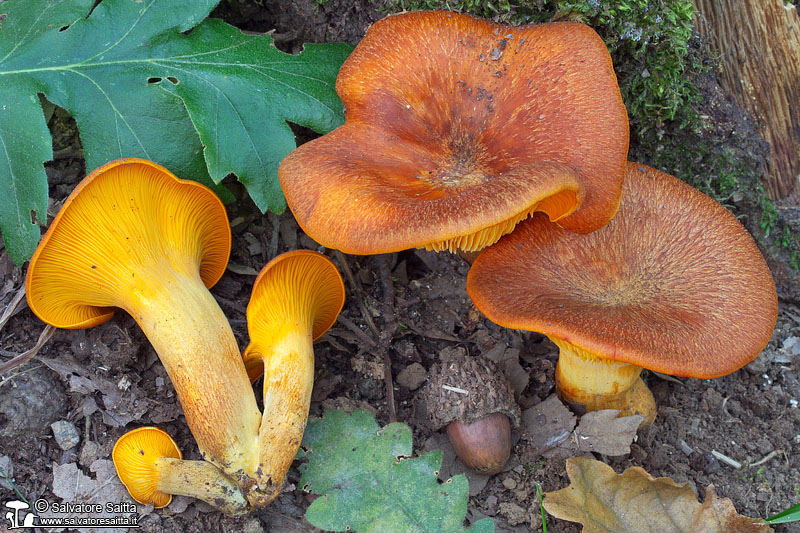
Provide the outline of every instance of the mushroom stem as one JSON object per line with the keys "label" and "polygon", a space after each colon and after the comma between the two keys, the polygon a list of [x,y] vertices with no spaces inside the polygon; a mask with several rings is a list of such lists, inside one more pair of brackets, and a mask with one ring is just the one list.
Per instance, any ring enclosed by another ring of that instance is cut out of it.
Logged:
{"label": "mushroom stem", "polygon": [[559,347],[560,351],[556,372],[556,389],[560,398],[580,410],[593,411],[608,409],[616,409],[620,411],[619,417],[637,414],[644,416],[643,425],[652,424],[656,415],[656,408],[653,396],[640,377],[642,367],[626,363],[621,363],[602,358],[588,351],[564,341],[551,337],[552,341]]}
{"label": "mushroom stem", "polygon": [[160,491],[168,494],[188,496],[202,500],[229,515],[240,515],[248,511],[248,502],[241,490],[232,480],[211,463],[204,461],[195,461],[183,460],[170,457],[161,457],[154,462]]}
{"label": "mushroom stem", "polygon": [[190,429],[204,458],[213,463],[246,488],[254,484],[251,458],[255,454],[260,415],[233,332],[221,309],[197,273],[173,264],[162,264],[146,269],[137,269],[132,276],[132,289],[123,301],[116,303],[135,318],[158,354],[174,386]]}
{"label": "mushroom stem", "polygon": [[258,493],[248,499],[254,507],[265,507],[279,495],[286,474],[301,444],[309,409],[314,377],[314,362],[313,341],[330,328],[341,310],[344,300],[343,282],[334,264],[327,258],[319,253],[306,250],[298,250],[282,254],[265,265],[256,280],[247,310],[250,343],[242,354],[250,379],[255,380],[264,372],[263,398],[264,410],[258,435],[258,452],[253,456],[258,472]]}
{"label": "mushroom stem", "polygon": [[[262,355],[264,370],[263,396],[264,412],[259,433],[259,452],[260,490],[267,497],[260,505],[266,505],[279,495],[285,476],[300,446],[304,432],[309,410],[314,377],[314,357],[312,331],[310,325],[303,327],[296,324],[288,324],[272,338],[268,352]],[[254,357],[250,352],[245,358]]]}

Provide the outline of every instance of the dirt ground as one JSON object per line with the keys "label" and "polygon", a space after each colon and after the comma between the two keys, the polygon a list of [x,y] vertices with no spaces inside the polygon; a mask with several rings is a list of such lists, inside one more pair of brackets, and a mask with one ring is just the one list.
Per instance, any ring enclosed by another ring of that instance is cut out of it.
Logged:
{"label": "dirt ground", "polygon": [[[495,357],[499,350],[513,365],[522,410],[536,406],[554,393],[555,346],[538,334],[504,329],[488,321],[472,305],[464,289],[468,265],[457,256],[414,250],[380,256],[346,256],[322,248],[302,233],[289,213],[263,216],[249,200],[228,207],[234,238],[230,269],[212,291],[233,327],[241,348],[247,344],[245,310],[256,272],[277,253],[300,248],[318,250],[333,259],[345,277],[347,300],[338,322],[315,346],[316,370],[311,416],[318,417],[327,409],[365,409],[373,412],[382,426],[393,416],[413,428],[415,450],[444,446],[446,461],[450,454],[445,441],[421,424],[415,404],[420,379],[410,379],[402,370],[416,362],[427,371],[438,359],[441,351],[461,347],[471,356]],[[0,466],[14,484],[0,478],[0,502],[16,498],[13,486],[31,502],[41,497],[57,502],[74,482],[76,494],[107,498],[119,494],[120,486],[107,467],[114,441],[129,429],[155,424],[173,435],[187,458],[200,457],[170,382],[153,349],[132,318],[119,312],[111,322],[89,330],[58,330],[30,363],[0,377]],[[712,483],[720,496],[730,498],[740,514],[765,518],[800,501],[800,371],[800,301],[781,301],[777,326],[766,350],[753,362],[732,375],[714,380],[663,379],[653,374],[645,375],[659,409],[654,426],[640,431],[629,455],[614,458],[595,455],[619,472],[636,464],[652,474],[688,483],[701,496]],[[535,481],[547,492],[567,486],[563,458],[542,458],[519,429],[506,471],[491,477],[470,475],[471,494],[468,518],[494,517],[498,531],[528,532],[542,530]],[[213,531],[318,531],[302,518],[312,497],[297,487],[299,473],[291,469],[283,495],[269,508],[242,518],[228,518],[204,504],[177,497],[166,510],[144,510],[143,532]],[[289,50],[297,40],[358,40],[369,22],[381,16],[357,3],[331,0],[323,10],[312,11],[315,2],[291,2],[310,9],[294,33],[287,28],[286,12],[240,11],[240,27],[259,29],[272,23]],[[48,167],[51,197],[56,208],[86,171],[68,130],[56,136],[56,152],[65,154]],[[45,327],[24,305],[0,330],[0,363],[33,347]],[[15,268],[3,250],[0,256],[0,310],[8,306],[23,287],[24,269]],[[64,449],[55,440],[52,422],[68,421],[67,433],[77,432],[78,443]],[[554,533],[580,531],[579,525],[547,518],[547,530]],[[386,363],[390,363],[394,408],[387,402]],[[712,450],[743,464],[738,470],[716,459]],[[375,337],[369,321],[380,331],[393,333],[388,340]],[[797,525],[774,526],[777,532],[800,531]],[[451,474],[463,470],[456,464],[447,465]],[[311,39],[307,27],[324,33]]]}

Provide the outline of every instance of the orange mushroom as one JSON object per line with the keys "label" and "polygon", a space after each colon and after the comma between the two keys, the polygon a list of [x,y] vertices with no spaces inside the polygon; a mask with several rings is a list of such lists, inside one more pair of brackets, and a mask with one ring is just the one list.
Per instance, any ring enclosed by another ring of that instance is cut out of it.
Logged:
{"label": "orange mushroom", "polygon": [[537,215],[479,255],[468,275],[467,290],[475,305],[491,320],[505,327],[543,332],[561,348],[555,385],[561,398],[590,410],[617,408],[625,414],[640,413],[650,422],[656,416],[653,396],[639,377],[643,368],[678,376],[713,378],[732,373],[755,358],[768,342],[777,319],[777,297],[771,274],[750,235],[732,215],[718,203],[674,177],[636,163],[628,163],[620,211],[606,227],[586,235],[569,232]]}
{"label": "orange mushroom", "polygon": [[122,159],[105,164],[87,176],[68,197],[31,259],[26,278],[27,300],[32,311],[45,322],[59,328],[88,328],[108,321],[118,307],[132,314],[155,348],[175,388],[189,426],[204,457],[250,490],[255,472],[248,460],[255,454],[260,416],[231,327],[208,288],[214,285],[226,269],[231,239],[225,208],[213,192],[199,183],[181,180],[157,164],[141,159]]}
{"label": "orange mushroom", "polygon": [[266,505],[279,495],[286,474],[300,446],[308,415],[314,376],[314,361],[313,342],[332,326],[343,306],[345,293],[342,279],[334,264],[325,256],[309,250],[297,250],[280,255],[265,265],[257,277],[247,309],[247,317],[250,343],[242,354],[251,379],[255,381],[263,372],[263,417],[259,433],[258,468],[263,482],[259,489],[267,498],[259,504]]}
{"label": "orange mushroom", "polygon": [[142,427],[124,434],[116,443],[112,452],[112,457],[120,479],[134,500],[144,505],[153,504],[155,508],[161,508],[170,504],[173,495],[182,495],[200,499],[230,515],[242,514],[248,510],[248,503],[239,487],[211,463],[204,461],[194,461],[182,460],[182,454],[173,440],[166,432],[154,427]]}
{"label": "orange mushroom", "polygon": [[288,204],[305,233],[325,246],[356,254],[375,254],[415,247],[469,251],[482,249],[513,229],[519,221],[540,210],[572,231],[587,232],[600,228],[612,218],[618,206],[628,146],[628,121],[608,52],[601,38],[587,26],[570,22],[513,27],[445,11],[420,11],[389,16],[373,25],[340,70],[336,86],[345,108],[346,123],[331,133],[300,146],[281,163],[279,176]]}

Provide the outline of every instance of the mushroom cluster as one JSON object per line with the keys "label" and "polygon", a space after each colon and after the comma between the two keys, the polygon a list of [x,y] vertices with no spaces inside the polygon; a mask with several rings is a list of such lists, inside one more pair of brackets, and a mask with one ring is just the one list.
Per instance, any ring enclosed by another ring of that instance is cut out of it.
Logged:
{"label": "mushroom cluster", "polygon": [[606,45],[591,28],[577,23],[556,23],[511,27],[455,13],[424,11],[392,15],[374,24],[341,68],[336,87],[345,107],[346,122],[336,130],[299,147],[283,161],[278,174],[289,205],[303,231],[323,245],[354,254],[384,253],[413,247],[480,254],[469,272],[467,291],[479,310],[499,325],[545,333],[561,348],[555,384],[560,397],[580,411],[616,408],[623,414],[641,413],[650,424],[656,415],[654,398],[640,377],[643,367],[675,375],[708,378],[729,374],[755,358],[768,342],[777,317],[777,297],[773,281],[760,252],[745,229],[721,205],[673,177],[627,160],[628,122]]}
{"label": "mushroom cluster", "polygon": [[[254,301],[247,311],[253,337],[245,358],[268,355],[264,414],[258,408],[246,367],[229,323],[208,289],[220,279],[226,267],[232,238],[225,208],[212,190],[195,182],[181,180],[161,166],[143,159],[120,159],[98,168],[81,181],[64,203],[31,259],[25,282],[29,308],[46,323],[61,328],[89,328],[109,320],[117,308],[127,311],[139,324],[159,356],[173,384],[189,426],[205,461],[184,461],[168,435],[154,428],[140,428],[121,437],[113,454],[120,477],[138,502],[168,505],[171,494],[191,495],[209,502],[231,515],[266,505],[277,496],[300,441],[307,416],[313,372],[312,341],[334,322],[345,299],[341,278],[332,263],[317,252],[299,251],[280,256],[266,266],[254,289]],[[277,305],[265,301],[278,297]]]}
{"label": "mushroom cluster", "polygon": [[[512,27],[442,10],[393,14],[373,25],[342,67],[335,86],[345,106],[345,125],[296,149],[281,164],[278,175],[289,206],[303,231],[322,245],[358,255],[418,248],[480,253],[469,271],[466,290],[479,310],[501,326],[545,333],[561,348],[555,385],[561,398],[581,411],[613,408],[655,419],[655,401],[640,377],[643,367],[674,375],[711,378],[731,373],[752,360],[766,345],[777,318],[777,297],[771,275],[757,247],[739,222],[716,202],[671,176],[628,160],[628,121],[609,54],[601,38],[585,24],[557,23]],[[109,320],[117,308],[130,313],[144,331],[169,374],[204,461],[186,461],[168,435],[157,428],[140,428],[121,436],[112,453],[120,478],[137,501],[164,507],[174,493],[197,497],[232,515],[267,505],[276,498],[305,431],[314,376],[313,342],[333,325],[344,303],[343,281],[332,261],[313,251],[291,251],[270,261],[257,277],[246,313],[250,342],[242,355],[229,323],[208,289],[222,277],[230,253],[231,235],[225,209],[212,191],[197,183],[180,180],[163,167],[142,159],[121,159],[96,169],[77,186],[53,221],[30,262],[25,285],[29,306],[43,321],[61,328],[88,328]],[[430,414],[437,426],[445,425],[482,471],[499,472],[508,455],[510,428],[520,416],[506,382],[480,377],[468,404],[431,381],[424,393],[449,404]],[[495,434],[465,427],[489,413]],[[263,413],[258,407],[251,383],[263,375]],[[497,454],[476,454],[469,446],[499,442]],[[458,367],[492,373],[493,367],[471,359]],[[480,392],[497,381],[497,397]]]}

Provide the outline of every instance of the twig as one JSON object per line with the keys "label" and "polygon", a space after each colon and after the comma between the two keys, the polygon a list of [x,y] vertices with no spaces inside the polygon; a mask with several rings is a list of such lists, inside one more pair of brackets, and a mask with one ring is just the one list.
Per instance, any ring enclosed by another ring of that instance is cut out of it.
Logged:
{"label": "twig", "polygon": [[742,468],[742,464],[727,456],[715,450],[711,450],[711,454],[720,461],[732,467],[737,470]]}
{"label": "twig", "polygon": [[774,450],[760,460],[756,462],[749,465],[749,466],[754,467],[756,467],[766,463],[778,455],[777,451]]}
{"label": "twig", "polygon": [[360,284],[356,282],[355,278],[347,260],[343,254],[338,250],[333,250],[336,256],[343,271],[344,271],[352,290],[357,293],[357,299],[362,316],[373,334],[376,338],[380,338],[380,333],[373,321],[364,301],[365,297],[363,290]]}
{"label": "twig", "polygon": [[0,329],[2,329],[9,319],[18,311],[24,309],[24,306],[28,304],[24,301],[25,293],[25,285],[23,284],[17,291],[11,301],[6,307],[0,317]]}
{"label": "twig", "polygon": [[280,221],[280,216],[271,211],[269,213],[269,219],[272,225],[272,233],[268,251],[267,260],[270,261],[277,256],[278,245],[279,241]]}
{"label": "twig", "polygon": [[394,305],[395,291],[394,285],[391,275],[389,262],[391,255],[386,254],[378,257],[379,265],[379,269],[383,290],[383,307],[382,312],[384,319],[384,331],[380,338],[384,365],[384,379],[386,388],[387,400],[390,422],[397,422],[396,411],[396,407],[393,388],[392,365],[391,358],[389,353],[391,341],[397,328]]}
{"label": "twig", "polygon": [[[374,322],[365,302],[366,297],[362,287],[356,280],[345,256],[340,251],[336,250],[334,252],[351,288],[356,293],[356,297],[363,319],[378,342],[364,340],[373,346],[378,346],[383,362],[388,414],[391,422],[397,421],[389,349],[397,325],[394,316],[394,308],[393,303],[395,294],[388,263],[390,255],[379,256],[379,262],[378,269],[381,275],[384,297],[382,313],[385,321],[385,326],[383,332],[378,329]],[[365,334],[356,325],[340,316],[339,321],[355,333],[361,340]]]}
{"label": "twig", "polygon": [[56,330],[57,329],[48,324],[41,333],[34,347],[27,351],[0,365],[0,375],[1,375],[22,365],[31,360],[53,335]]}
{"label": "twig", "polygon": [[8,375],[7,377],[0,379],[0,388],[1,388],[8,383],[13,382],[14,378],[33,372],[41,368],[44,368],[45,365],[36,365],[27,368],[24,370],[17,371]]}
{"label": "twig", "polygon": [[337,323],[338,322],[344,326],[349,330],[355,334],[361,341],[371,346],[377,346],[377,344],[372,338],[367,335],[352,321],[348,318],[340,314],[337,319]]}

